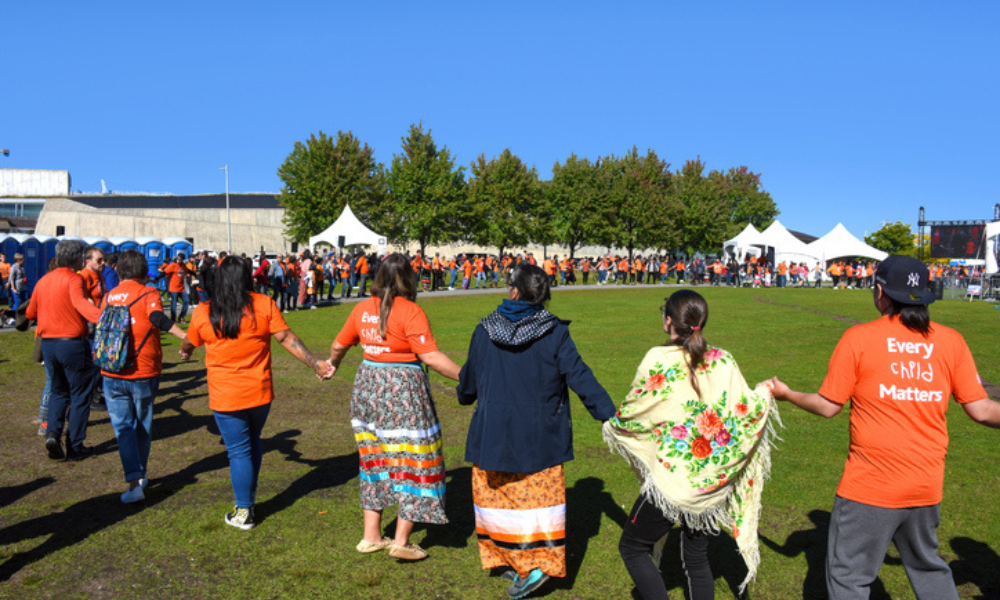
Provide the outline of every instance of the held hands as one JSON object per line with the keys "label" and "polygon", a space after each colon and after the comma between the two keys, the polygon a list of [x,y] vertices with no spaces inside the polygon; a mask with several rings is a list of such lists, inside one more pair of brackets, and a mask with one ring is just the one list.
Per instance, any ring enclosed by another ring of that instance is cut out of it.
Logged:
{"label": "held hands", "polygon": [[791,389],[783,382],[781,382],[776,376],[765,382],[765,384],[769,386],[775,399],[782,400],[786,400]]}
{"label": "held hands", "polygon": [[336,371],[336,367],[333,367],[331,363],[328,360],[322,361],[317,360],[314,366],[318,379],[325,380],[332,378]]}
{"label": "held hands", "polygon": [[191,354],[190,352],[186,352],[182,349],[180,350],[179,351],[179,355],[182,360],[185,361],[189,360],[191,358]]}

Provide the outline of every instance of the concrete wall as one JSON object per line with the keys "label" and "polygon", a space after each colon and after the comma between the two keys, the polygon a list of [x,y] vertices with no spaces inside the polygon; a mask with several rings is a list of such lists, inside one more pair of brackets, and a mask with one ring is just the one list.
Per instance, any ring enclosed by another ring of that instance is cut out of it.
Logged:
{"label": "concrete wall", "polygon": [[41,197],[70,195],[70,176],[68,171],[31,169],[0,169],[0,196],[30,196]]}
{"label": "concrete wall", "polygon": [[[57,226],[65,226],[65,235],[110,237],[123,236],[135,238],[142,236],[194,238],[194,248],[227,249],[226,211],[213,209],[97,209],[68,198],[49,198],[40,216],[36,228],[36,233],[55,235]],[[283,238],[282,209],[231,209],[232,251],[252,253],[260,250],[288,252],[292,246]]]}

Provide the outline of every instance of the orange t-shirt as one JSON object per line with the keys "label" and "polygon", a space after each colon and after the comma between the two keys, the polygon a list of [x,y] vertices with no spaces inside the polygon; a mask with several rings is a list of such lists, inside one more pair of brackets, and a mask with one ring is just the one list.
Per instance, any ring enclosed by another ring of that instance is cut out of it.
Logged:
{"label": "orange t-shirt", "polygon": [[378,325],[381,299],[377,297],[370,297],[356,305],[336,338],[337,342],[343,346],[352,346],[360,342],[363,350],[365,359],[377,362],[413,362],[418,360],[417,354],[438,350],[436,341],[431,332],[428,320],[423,310],[416,304],[402,297],[396,297],[393,301],[386,330],[386,339],[380,338]]}
{"label": "orange t-shirt", "polygon": [[184,287],[183,276],[185,271],[181,264],[172,262],[164,267],[163,271],[168,277],[168,292],[179,293],[184,292]]}
{"label": "orange t-shirt", "polygon": [[95,305],[100,307],[104,295],[103,291],[104,283],[102,276],[89,268],[85,268],[80,271],[80,275],[83,277],[87,296],[92,299]]}
{"label": "orange t-shirt", "polygon": [[555,268],[552,260],[546,258],[543,262],[543,269],[546,274],[550,276],[555,274]]}
{"label": "orange t-shirt", "polygon": [[87,321],[97,324],[102,310],[88,301],[82,276],[68,268],[62,267],[48,273],[38,281],[30,299],[26,312],[27,318],[37,320],[36,335],[43,338],[72,338],[84,336],[88,333]]}
{"label": "orange t-shirt", "polygon": [[265,295],[251,293],[255,320],[245,314],[242,319],[240,334],[236,339],[221,339],[216,336],[209,320],[209,303],[201,303],[195,308],[187,334],[189,341],[196,346],[206,345],[206,362],[210,409],[214,411],[233,411],[257,407],[270,403],[274,398],[271,365],[271,335],[289,329],[273,300]]}
{"label": "orange t-shirt", "polygon": [[465,278],[471,278],[473,268],[471,263],[467,260],[463,263],[462,267]]}
{"label": "orange t-shirt", "polygon": [[484,272],[485,264],[485,263],[482,258],[477,258],[474,264],[476,273],[480,273]]}
{"label": "orange t-shirt", "polygon": [[369,267],[368,262],[366,257],[362,255],[358,259],[356,263],[356,270],[361,274],[367,274],[369,271]]}
{"label": "orange t-shirt", "polygon": [[830,360],[827,374],[819,393],[831,401],[842,405],[851,400],[849,453],[837,494],[847,499],[882,508],[898,508],[934,505],[941,502],[948,437],[945,413],[952,394],[960,404],[987,398],[970,351],[962,336],[952,329],[933,322],[926,338],[902,325],[897,318],[884,316],[872,322],[852,327],[842,336]]}
{"label": "orange t-shirt", "polygon": [[5,261],[0,263],[0,278],[4,279],[8,279],[11,267],[11,264]]}
{"label": "orange t-shirt", "polygon": [[149,317],[152,313],[164,311],[159,291],[154,288],[143,285],[133,280],[124,280],[106,295],[106,303],[110,306],[125,306],[132,304],[130,311],[132,322],[131,326],[130,351],[134,353],[138,347],[139,351],[133,360],[131,366],[117,373],[102,371],[103,375],[117,378],[133,380],[159,376],[162,371],[162,354],[160,333],[150,322]]}

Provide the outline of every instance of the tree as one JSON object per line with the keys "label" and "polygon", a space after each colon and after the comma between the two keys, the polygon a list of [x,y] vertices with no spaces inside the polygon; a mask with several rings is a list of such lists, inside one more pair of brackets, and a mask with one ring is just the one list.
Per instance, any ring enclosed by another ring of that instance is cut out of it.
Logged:
{"label": "tree", "polygon": [[467,204],[463,212],[464,228],[471,240],[480,245],[497,247],[499,256],[512,246],[527,244],[532,225],[535,221],[540,187],[536,169],[527,167],[510,149],[505,149],[499,156],[488,160],[482,154],[471,165],[472,176],[467,187]]}
{"label": "tree", "polygon": [[539,243],[561,242],[568,247],[570,259],[574,257],[576,249],[593,239],[597,230],[596,224],[599,207],[603,202],[607,193],[606,187],[602,185],[599,166],[586,159],[579,159],[575,154],[571,154],[564,164],[556,162],[552,169],[553,177],[544,187],[545,207],[551,215],[551,233],[547,241],[534,240]]}
{"label": "tree", "polygon": [[422,256],[427,245],[457,239],[459,230],[454,224],[456,215],[461,209],[464,192],[464,170],[461,166],[456,170],[454,160],[446,147],[438,149],[431,136],[430,129],[425,133],[421,124],[410,126],[408,136],[402,139],[402,153],[393,157],[387,180],[392,209],[392,217],[386,233],[395,240],[402,242],[418,241]]}
{"label": "tree", "polygon": [[601,160],[601,170],[602,186],[606,186],[607,192],[597,197],[600,209],[596,212],[595,237],[604,245],[615,245],[626,250],[630,261],[636,248],[667,247],[671,244],[673,225],[677,212],[671,193],[673,182],[668,163],[659,159],[655,152],[651,149],[643,156],[634,148],[622,157],[611,156]]}
{"label": "tree", "polygon": [[367,144],[363,144],[349,132],[338,131],[335,140],[320,131],[318,135],[312,135],[305,143],[296,142],[292,151],[278,170],[278,174],[284,184],[277,200],[286,208],[282,219],[288,238],[306,244],[310,237],[324,230],[339,217],[345,205],[349,203],[356,216],[378,230],[391,221],[387,210],[383,166],[375,160],[373,151]]}
{"label": "tree", "polygon": [[675,175],[674,193],[676,198],[682,207],[682,213],[676,224],[676,238],[677,248],[682,250],[689,256],[697,252],[707,252],[720,249],[730,230],[731,220],[731,210],[724,199],[725,177],[720,173],[714,172],[708,177],[704,176],[705,163],[699,158],[695,160],[688,160]]}
{"label": "tree", "polygon": [[901,254],[915,257],[918,249],[915,242],[915,238],[910,225],[898,221],[894,223],[884,223],[880,229],[864,238],[865,243],[891,254]]}
{"label": "tree", "polygon": [[749,223],[762,231],[770,225],[779,212],[770,194],[762,189],[760,183],[760,175],[752,172],[745,165],[738,168],[731,168],[726,172],[712,171],[708,177],[717,187],[722,201],[729,215],[729,225],[725,235],[726,239],[735,236]]}

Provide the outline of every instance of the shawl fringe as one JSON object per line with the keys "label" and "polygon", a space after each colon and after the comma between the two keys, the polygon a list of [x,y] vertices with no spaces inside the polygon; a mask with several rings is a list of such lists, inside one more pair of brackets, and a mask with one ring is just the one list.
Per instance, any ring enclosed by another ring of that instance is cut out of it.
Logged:
{"label": "shawl fringe", "polygon": [[[621,455],[633,469],[642,482],[641,493],[652,500],[655,506],[669,519],[675,523],[682,523],[690,529],[718,536],[722,528],[730,529],[729,515],[738,509],[735,490],[754,471],[759,471],[761,485],[770,479],[771,463],[771,452],[780,438],[777,432],[777,427],[783,427],[777,407],[777,402],[772,395],[769,399],[769,415],[759,441],[753,451],[753,455],[739,474],[725,484],[725,491],[711,508],[698,512],[685,510],[669,499],[665,493],[656,486],[649,465],[630,451],[606,428],[603,432],[603,437],[610,450]],[[748,574],[739,587],[739,594],[743,594],[748,584],[755,578],[760,561],[758,536],[754,536],[747,541],[747,548],[740,552],[748,569]],[[757,503],[755,516],[758,522],[763,505]]]}

